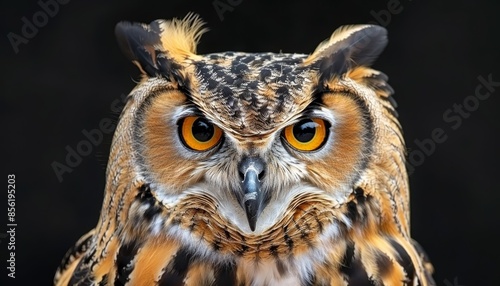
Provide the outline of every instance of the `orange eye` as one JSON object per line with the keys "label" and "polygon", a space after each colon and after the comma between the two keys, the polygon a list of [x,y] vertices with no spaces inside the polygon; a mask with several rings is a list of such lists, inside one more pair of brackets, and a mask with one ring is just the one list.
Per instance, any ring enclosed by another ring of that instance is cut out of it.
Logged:
{"label": "orange eye", "polygon": [[196,151],[206,151],[212,148],[217,145],[220,141],[222,137],[222,130],[218,127],[211,123],[206,119],[196,116],[190,116],[185,118],[184,118],[179,126],[179,131],[182,141],[187,147]]}
{"label": "orange eye", "polygon": [[322,146],[326,141],[328,133],[328,129],[327,124],[323,119],[313,118],[315,119],[305,119],[295,124],[286,127],[283,132],[283,137],[290,146],[300,151],[312,151],[316,150]]}

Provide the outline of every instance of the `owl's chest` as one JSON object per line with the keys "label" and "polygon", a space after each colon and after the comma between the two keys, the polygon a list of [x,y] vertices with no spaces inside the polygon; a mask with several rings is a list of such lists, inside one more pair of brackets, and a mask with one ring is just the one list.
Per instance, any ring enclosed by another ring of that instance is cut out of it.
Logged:
{"label": "owl's chest", "polygon": [[[162,247],[156,248],[155,252],[147,253],[139,248],[137,255],[126,263],[118,263],[126,266],[118,268],[116,278],[126,279],[129,285],[140,285],[146,281],[155,281],[154,285],[174,285],[197,286],[222,285],[242,285],[255,286],[278,285],[294,286],[309,285],[315,263],[312,259],[280,258],[276,257],[256,258],[249,259],[249,257],[227,256],[223,259],[215,253],[206,252],[202,253],[194,249],[183,246],[174,250],[171,244],[168,249]],[[166,250],[173,250],[172,252]]]}
{"label": "owl's chest", "polygon": [[237,275],[237,277],[242,277],[235,282],[244,283],[243,285],[298,285],[304,285],[308,275],[305,272],[305,277],[301,277],[300,269],[298,269],[297,265],[292,265],[289,263],[274,259],[271,259],[263,261],[242,261],[236,264],[237,266],[237,271],[243,275]]}

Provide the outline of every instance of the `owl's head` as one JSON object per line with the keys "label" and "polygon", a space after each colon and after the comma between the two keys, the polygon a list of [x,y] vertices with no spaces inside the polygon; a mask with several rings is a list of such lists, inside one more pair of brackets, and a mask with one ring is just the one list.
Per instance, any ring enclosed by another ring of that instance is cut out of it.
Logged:
{"label": "owl's head", "polygon": [[[234,253],[248,250],[248,245],[262,245],[271,238],[283,237],[283,245],[275,245],[274,252],[286,251],[290,244],[299,245],[305,236],[310,244],[340,234],[355,223],[350,202],[369,195],[379,197],[377,190],[382,176],[390,177],[394,171],[402,182],[398,189],[405,190],[406,175],[397,170],[404,169],[404,147],[389,87],[384,74],[368,68],[387,44],[385,28],[370,25],[348,26],[340,28],[311,54],[225,52],[200,55],[196,53],[196,44],[204,31],[203,24],[196,16],[189,15],[182,20],[157,20],[148,25],[122,22],[115,29],[122,50],[140,68],[142,79],[131,93],[115,135],[108,170],[108,185],[123,185],[123,172],[136,188],[129,212],[131,225],[158,235],[180,236],[192,241],[203,241],[212,247]],[[246,250],[239,247],[246,241]],[[146,230],[143,221],[150,222]]]}

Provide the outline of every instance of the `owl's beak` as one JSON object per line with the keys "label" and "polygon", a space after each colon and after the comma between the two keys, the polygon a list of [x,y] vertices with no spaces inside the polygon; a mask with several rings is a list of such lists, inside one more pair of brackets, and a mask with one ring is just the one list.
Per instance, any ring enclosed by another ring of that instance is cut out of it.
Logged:
{"label": "owl's beak", "polygon": [[257,157],[246,157],[240,162],[239,169],[240,175],[242,178],[242,184],[243,196],[240,203],[245,210],[251,231],[254,231],[256,226],[256,222],[262,210],[262,205],[263,197],[261,191],[261,180],[264,174],[265,166],[263,160]]}

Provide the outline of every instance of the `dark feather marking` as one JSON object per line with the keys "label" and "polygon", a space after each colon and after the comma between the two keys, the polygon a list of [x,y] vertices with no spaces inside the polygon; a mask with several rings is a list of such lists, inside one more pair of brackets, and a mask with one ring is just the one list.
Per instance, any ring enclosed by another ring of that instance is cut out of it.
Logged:
{"label": "dark feather marking", "polygon": [[217,286],[219,285],[223,286],[224,285],[234,285],[236,281],[236,272],[234,264],[231,264],[227,263],[220,267],[217,271],[215,275],[215,280],[213,284],[211,284]]}
{"label": "dark feather marking", "polygon": [[362,262],[358,260],[355,260],[352,264],[348,274],[346,273],[349,278],[348,279],[348,285],[353,286],[374,286],[376,285],[374,280],[367,275],[366,271],[363,266]]}
{"label": "dark feather marking", "polygon": [[398,118],[399,116],[398,112],[394,109],[391,107],[386,106],[384,105],[385,110],[395,118]]}
{"label": "dark feather marking", "polygon": [[133,260],[137,253],[139,247],[134,241],[129,243],[121,246],[119,250],[118,254],[116,258],[116,277],[114,283],[115,286],[121,285],[125,285],[129,281],[129,277],[134,268]]}
{"label": "dark feather marking", "polygon": [[253,81],[248,82],[247,86],[248,88],[248,89],[252,90],[256,90],[258,87],[259,82],[255,80]]}
{"label": "dark feather marking", "polygon": [[[394,108],[397,108],[398,106],[397,102],[394,98],[394,97],[390,95],[386,97],[383,98],[386,98],[391,104]],[[389,87],[390,87],[391,93],[392,95],[394,92],[394,91],[390,85],[386,85]]]}
{"label": "dark feather marking", "polygon": [[364,198],[364,191],[361,187],[357,187],[354,191],[354,193],[356,197],[358,200],[358,202],[360,198]]}
{"label": "dark feather marking", "polygon": [[104,274],[102,278],[98,285],[100,286],[104,286],[108,285],[108,274]]}
{"label": "dark feather marking", "polygon": [[181,222],[181,217],[179,216],[175,216],[177,217],[172,218],[171,223],[173,225],[179,225]]}
{"label": "dark feather marking", "polygon": [[280,276],[286,276],[287,272],[288,274],[288,269],[285,263],[280,259],[276,257],[275,260],[276,268]]}
{"label": "dark feather marking", "polygon": [[394,108],[398,107],[397,106],[397,103],[391,95],[394,94],[394,90],[391,85],[387,84],[388,79],[387,75],[381,72],[377,72],[380,74],[373,73],[368,77],[365,78],[374,88],[381,91],[386,94],[381,98],[387,99],[390,103],[391,102]]}
{"label": "dark feather marking", "polygon": [[348,204],[347,202],[347,216],[351,221],[354,225],[358,220],[358,216],[359,216],[356,202],[352,201],[351,200]]}
{"label": "dark feather marking", "polygon": [[219,91],[223,98],[224,97],[226,99],[229,105],[233,105],[233,102],[229,101],[234,99],[234,95],[230,87],[228,86],[221,86],[220,91]]}
{"label": "dark feather marking", "polygon": [[142,200],[146,200],[152,198],[153,198],[149,184],[145,184],[141,185],[138,191],[137,197],[138,197]]}
{"label": "dark feather marking", "polygon": [[212,54],[208,55],[210,59],[214,60],[218,60],[222,58],[221,55],[217,54]]}
{"label": "dark feather marking", "polygon": [[157,67],[157,75],[155,76],[162,75],[166,79],[170,81],[174,81],[178,83],[181,88],[186,89],[189,85],[189,81],[181,75],[180,70],[182,69],[181,65],[177,64],[174,60],[170,58],[162,52],[159,52],[156,59]]}
{"label": "dark feather marking", "polygon": [[237,250],[237,255],[241,256],[250,248],[247,245],[243,244],[242,243],[241,247],[242,248]]}
{"label": "dark feather marking", "polygon": [[84,265],[88,265],[91,264],[91,267],[97,264],[97,261],[94,261],[94,257],[96,253],[96,249],[94,246],[90,253],[86,254],[82,259]]}
{"label": "dark feather marking", "polygon": [[269,250],[271,254],[271,255],[276,256],[278,255],[277,249],[278,251],[278,246],[274,245],[271,245],[269,249]]}
{"label": "dark feather marking", "polygon": [[291,251],[293,250],[294,242],[292,238],[291,239],[289,235],[288,234],[288,230],[286,225],[284,228],[284,239],[288,247],[289,251]]}
{"label": "dark feather marking", "polygon": [[226,75],[224,78],[224,82],[229,85],[233,85],[234,81],[233,77],[229,75]]}
{"label": "dark feather marking", "polygon": [[214,251],[216,251],[220,250],[221,246],[221,241],[220,239],[217,239],[212,243],[212,247]]}
{"label": "dark feather marking", "polygon": [[90,268],[86,265],[85,264],[83,258],[78,264],[74,271],[70,280],[67,285],[69,285],[89,286],[94,285],[93,281],[93,277],[91,273]]}
{"label": "dark feather marking", "polygon": [[231,236],[230,232],[226,229],[224,231],[226,238],[226,239],[230,239],[231,237]]}
{"label": "dark feather marking", "polygon": [[265,68],[260,71],[260,78],[259,76],[260,81],[264,81],[265,82],[267,78],[271,76],[271,71],[272,70]]}
{"label": "dark feather marking", "polygon": [[321,233],[322,233],[324,228],[323,229],[323,225],[322,222],[317,218],[319,217],[315,217],[316,222],[317,222],[319,230],[318,228],[318,232]]}
{"label": "dark feather marking", "polygon": [[351,241],[347,246],[346,250],[342,259],[342,262],[340,267],[340,271],[343,273],[347,273],[351,267],[352,262],[354,255],[354,245]]}
{"label": "dark feather marking", "polygon": [[241,63],[242,62],[247,64],[255,60],[255,56],[251,55],[247,56],[246,56],[241,59]]}
{"label": "dark feather marking", "polygon": [[211,90],[215,89],[219,84],[220,83],[215,80],[210,78],[206,81],[208,82],[207,88]]}
{"label": "dark feather marking", "polygon": [[408,278],[412,281],[416,274],[415,272],[415,268],[411,259],[411,258],[406,251],[400,244],[395,241],[391,239],[389,239],[390,244],[391,244],[397,253],[399,254],[396,259],[398,263],[402,266],[406,273]]}
{"label": "dark feather marking", "polygon": [[[300,233],[301,233],[300,238],[310,247],[312,247],[313,246],[309,238],[309,234],[296,222],[298,221],[292,220],[294,222],[295,226]],[[306,226],[307,228],[307,225]]]}
{"label": "dark feather marking", "polygon": [[233,62],[233,64],[231,67],[231,72],[234,73],[237,77],[241,77],[248,71],[248,67],[246,64],[242,63],[237,63]]}
{"label": "dark feather marking", "polygon": [[348,70],[350,65],[348,63],[347,51],[341,50],[334,53],[336,54],[331,55],[322,61],[319,67],[321,74],[320,78],[320,82],[325,82],[331,79],[334,75],[338,75],[345,74]]}
{"label": "dark feather marking", "polygon": [[276,99],[277,101],[276,108],[275,112],[278,113],[283,111],[283,104],[288,97],[290,97],[289,89],[285,86],[280,86],[276,91]]}
{"label": "dark feather marking", "polygon": [[178,286],[184,285],[183,281],[185,278],[187,273],[188,267],[192,259],[192,254],[187,249],[181,248],[176,254],[174,258],[170,261],[166,268],[166,269],[158,283],[158,285],[163,286],[175,286],[180,285]]}
{"label": "dark feather marking", "polygon": [[393,264],[389,257],[384,253],[378,252],[376,254],[376,262],[379,274],[381,277],[385,277],[388,273],[389,274]]}
{"label": "dark feather marking", "polygon": [[369,285],[375,285],[373,279],[369,278],[360,260],[355,258],[355,249],[354,245],[351,241],[347,246],[346,250],[342,259],[342,262],[340,267],[340,271],[345,275],[347,279],[348,285],[358,286]]}
{"label": "dark feather marking", "polygon": [[367,205],[371,199],[371,196],[365,196],[364,190],[359,187],[357,187],[353,192],[356,198],[348,203],[347,204],[347,217],[351,219],[352,223],[358,222],[362,224],[368,222],[364,219],[367,214]]}
{"label": "dark feather marking", "polygon": [[161,208],[157,203],[156,199],[152,196],[151,190],[148,184],[143,184],[140,188],[138,193],[136,197],[136,199],[138,199],[142,205],[148,205],[148,207],[144,213],[143,212],[143,217],[144,217],[146,221],[150,221],[154,218],[153,217],[160,213],[162,209]]}

